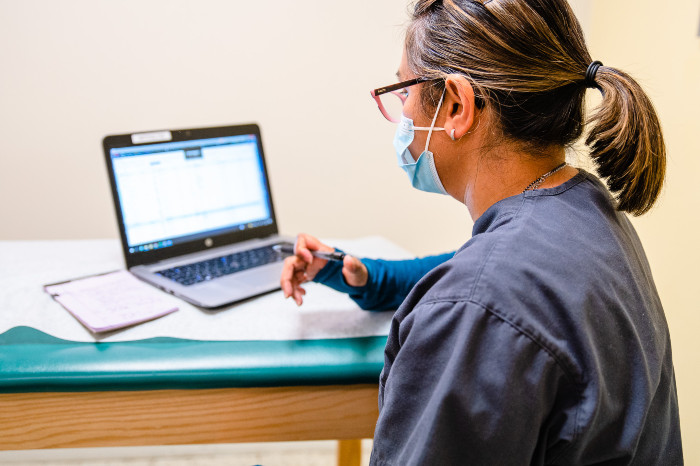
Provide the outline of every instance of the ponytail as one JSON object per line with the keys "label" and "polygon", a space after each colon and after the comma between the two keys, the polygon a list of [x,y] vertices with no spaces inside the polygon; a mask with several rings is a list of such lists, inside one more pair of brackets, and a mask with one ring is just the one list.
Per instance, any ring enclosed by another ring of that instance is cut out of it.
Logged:
{"label": "ponytail", "polygon": [[665,145],[659,121],[652,103],[636,81],[624,72],[608,67],[602,67],[597,72],[596,83],[603,95],[603,100],[596,112],[589,120],[590,129],[586,142],[591,150],[591,157],[596,165],[598,174],[606,180],[609,189],[616,197],[619,203],[618,209],[636,215],[641,215],[650,209],[658,197],[664,182],[666,161]]}

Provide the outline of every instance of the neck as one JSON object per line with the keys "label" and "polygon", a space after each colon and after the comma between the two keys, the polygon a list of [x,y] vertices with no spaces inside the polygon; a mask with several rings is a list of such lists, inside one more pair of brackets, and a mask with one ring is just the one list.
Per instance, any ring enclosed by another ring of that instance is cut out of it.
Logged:
{"label": "neck", "polygon": [[[474,222],[490,207],[505,198],[521,194],[531,183],[561,164],[565,161],[565,147],[557,144],[536,152],[530,151],[499,136],[496,124],[490,121],[495,117],[487,109],[478,115],[479,123],[456,141],[451,140],[445,132],[432,135],[430,150],[434,151],[436,164],[442,184],[450,195],[467,206]],[[554,187],[575,176],[578,170],[570,166],[565,167],[548,177],[539,185],[538,189]]]}
{"label": "neck", "polygon": [[[563,147],[552,147],[546,151],[534,154],[523,151],[503,149],[496,154],[491,154],[480,157],[474,162],[476,166],[466,172],[467,176],[465,184],[463,201],[469,209],[472,219],[476,221],[490,206],[503,199],[520,194],[538,178],[565,162],[565,151]],[[578,171],[572,167],[566,166],[545,179],[537,188],[540,189],[557,186],[574,176]]]}

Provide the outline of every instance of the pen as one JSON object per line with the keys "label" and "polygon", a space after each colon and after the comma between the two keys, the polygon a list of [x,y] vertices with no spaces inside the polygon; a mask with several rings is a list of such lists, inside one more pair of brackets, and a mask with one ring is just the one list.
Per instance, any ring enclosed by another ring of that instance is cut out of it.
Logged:
{"label": "pen", "polygon": [[[341,261],[345,258],[345,254],[337,251],[331,252],[326,252],[309,250],[313,256],[322,259],[330,261]],[[276,252],[294,255],[294,245],[286,243],[281,244],[277,244],[272,247]]]}

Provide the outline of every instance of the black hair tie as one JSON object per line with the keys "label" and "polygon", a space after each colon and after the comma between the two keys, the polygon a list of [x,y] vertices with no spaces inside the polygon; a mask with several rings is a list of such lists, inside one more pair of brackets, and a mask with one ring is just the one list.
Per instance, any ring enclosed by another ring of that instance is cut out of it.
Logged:
{"label": "black hair tie", "polygon": [[599,88],[595,81],[596,74],[600,66],[604,66],[602,62],[596,60],[589,65],[585,74],[585,78],[584,83],[587,88]]}

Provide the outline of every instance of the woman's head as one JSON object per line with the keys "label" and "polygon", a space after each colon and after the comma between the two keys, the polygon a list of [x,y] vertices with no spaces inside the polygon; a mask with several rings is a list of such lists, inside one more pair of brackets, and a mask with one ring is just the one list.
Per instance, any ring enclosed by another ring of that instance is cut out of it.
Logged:
{"label": "woman's head", "polygon": [[[535,154],[554,146],[567,146],[579,139],[585,128],[584,96],[586,89],[585,76],[592,59],[587,50],[581,28],[566,0],[417,0],[406,38],[406,65],[414,76],[431,79],[459,75],[464,76],[474,89],[476,108],[487,107],[492,117],[490,134]],[[665,171],[665,150],[659,122],[651,103],[637,83],[625,73],[609,67],[599,67],[594,84],[603,91],[603,102],[589,122],[591,127],[586,141],[601,177],[605,178],[611,191],[618,197],[620,209],[638,215],[650,209],[662,188]],[[431,114],[444,89],[444,80],[420,88],[423,112]]]}

